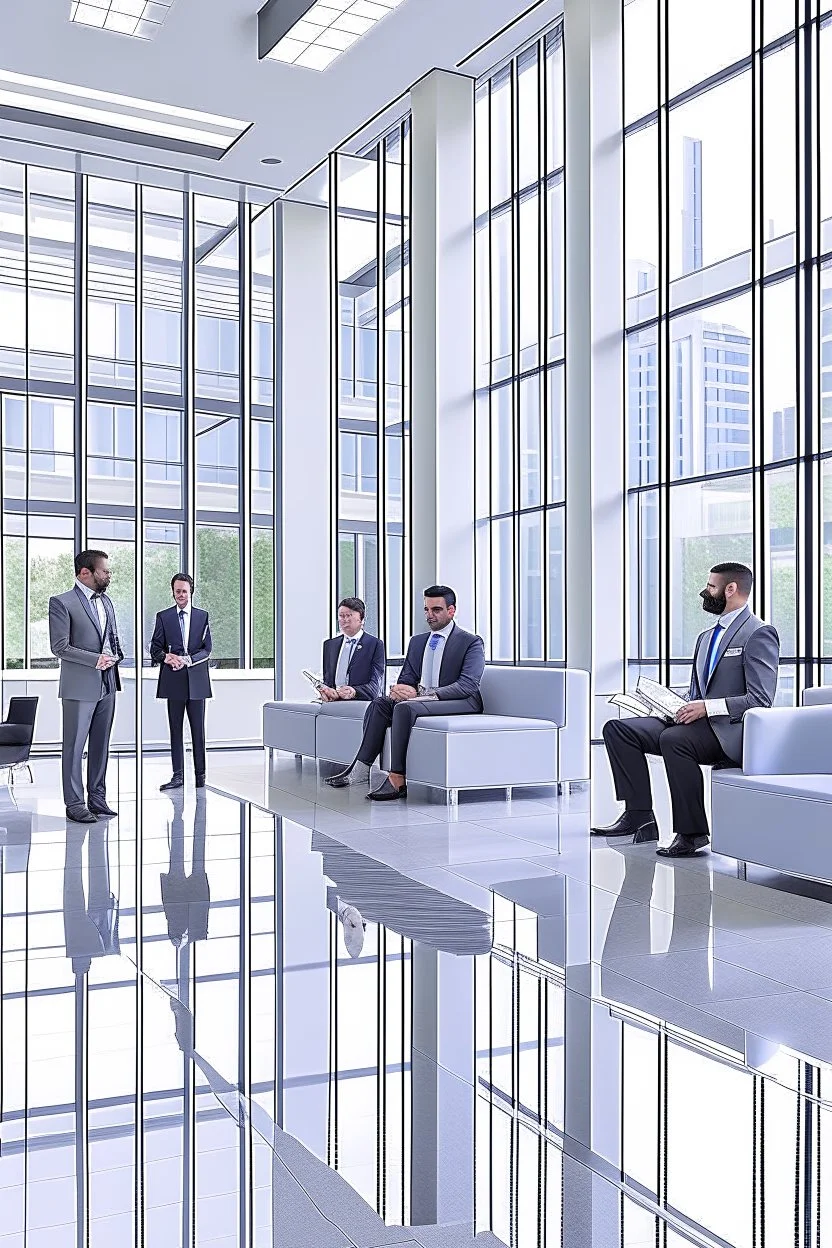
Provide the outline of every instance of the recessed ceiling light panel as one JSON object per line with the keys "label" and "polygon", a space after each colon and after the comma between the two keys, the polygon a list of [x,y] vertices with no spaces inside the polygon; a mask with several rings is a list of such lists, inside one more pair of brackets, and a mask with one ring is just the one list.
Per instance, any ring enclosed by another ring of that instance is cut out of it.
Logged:
{"label": "recessed ceiling light panel", "polygon": [[309,0],[268,0],[258,14],[260,59],[272,59],[321,71],[403,2],[403,0],[315,0],[310,5]]}
{"label": "recessed ceiling light panel", "polygon": [[70,0],[70,21],[143,39],[152,38],[158,31],[173,4],[173,0]]}
{"label": "recessed ceiling light panel", "polygon": [[247,122],[20,74],[0,69],[0,118],[8,120],[75,131],[103,137],[218,159],[251,127]]}

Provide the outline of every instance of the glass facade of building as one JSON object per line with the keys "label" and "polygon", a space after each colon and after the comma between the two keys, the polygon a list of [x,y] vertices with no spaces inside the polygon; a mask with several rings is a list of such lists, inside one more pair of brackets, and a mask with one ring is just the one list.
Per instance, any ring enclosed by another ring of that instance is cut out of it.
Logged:
{"label": "glass facade of building", "polygon": [[632,0],[624,5],[624,124],[625,383],[628,458],[629,590],[628,658],[632,676],[647,670],[675,684],[687,683],[688,664],[703,621],[698,595],[713,563],[731,559],[749,563],[756,573],[755,609],[778,628],[782,647],[778,702],[791,704],[804,686],[832,680],[832,240],[832,75],[832,15],[819,6],[686,4],[670,0]]}
{"label": "glass facade of building", "polygon": [[330,161],[330,192],[333,265],[338,287],[333,291],[333,435],[334,491],[338,552],[335,598],[358,595],[367,605],[366,629],[384,638],[389,660],[403,657],[410,626],[410,555],[408,542],[410,407],[410,181],[410,121],[407,117],[362,157],[335,154]]}
{"label": "glass facade of building", "polygon": [[215,661],[223,668],[274,668],[274,543],[275,311],[274,224],[272,208],[39,167],[0,162],[0,403],[2,407],[2,664],[4,671],[58,666],[49,649],[47,599],[73,584],[73,551],[89,546],[108,550],[113,571],[112,589],[128,666],[149,661],[148,648],[154,613],[170,603],[170,576],[184,568],[196,577],[198,603],[211,612]]}
{"label": "glass facade of building", "polygon": [[564,303],[564,103],[562,34],[559,26],[477,86],[475,108],[476,384],[476,538],[477,630],[485,639],[487,657],[493,662],[561,662],[565,661],[564,576],[566,493],[564,462],[565,342]]}

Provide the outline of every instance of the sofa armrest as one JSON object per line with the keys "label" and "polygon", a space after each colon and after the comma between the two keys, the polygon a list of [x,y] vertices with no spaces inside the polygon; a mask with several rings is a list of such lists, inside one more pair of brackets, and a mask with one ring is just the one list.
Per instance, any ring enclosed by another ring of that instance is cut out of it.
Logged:
{"label": "sofa armrest", "polygon": [[744,732],[743,747],[743,773],[750,775],[771,775],[832,774],[832,705],[795,708],[752,709],[746,712],[743,721]]}
{"label": "sofa armrest", "polygon": [[588,672],[578,669],[565,669],[565,722],[558,735],[558,751],[559,755],[558,774],[562,782],[578,781],[588,779],[590,774],[590,681]]}

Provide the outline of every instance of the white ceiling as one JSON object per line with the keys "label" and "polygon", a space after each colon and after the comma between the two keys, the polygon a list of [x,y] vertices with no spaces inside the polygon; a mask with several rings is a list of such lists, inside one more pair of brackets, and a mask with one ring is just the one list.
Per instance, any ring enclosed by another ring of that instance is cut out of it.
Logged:
{"label": "white ceiling", "polygon": [[[176,0],[163,26],[152,41],[143,41],[69,22],[69,0],[22,0],[4,5],[0,51],[0,68],[249,121],[255,124],[220,162],[19,123],[0,123],[6,138],[44,143],[76,151],[120,157],[134,164],[161,166],[275,189],[288,187],[432,68],[452,69],[524,11],[534,10],[505,37],[517,41],[539,28],[551,5],[527,0],[407,0],[322,73],[257,58],[257,11],[263,0]],[[482,72],[482,54],[463,72]],[[280,156],[280,166],[262,166],[262,157]]]}

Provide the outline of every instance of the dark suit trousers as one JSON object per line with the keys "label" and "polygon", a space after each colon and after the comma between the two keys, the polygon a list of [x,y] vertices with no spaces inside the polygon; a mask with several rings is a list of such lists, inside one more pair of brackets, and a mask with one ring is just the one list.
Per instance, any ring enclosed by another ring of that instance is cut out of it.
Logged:
{"label": "dark suit trousers", "polygon": [[710,835],[704,803],[704,786],[701,765],[729,763],[706,717],[687,725],[670,725],[657,718],[643,717],[608,721],[604,726],[603,735],[614,779],[617,799],[624,801],[628,810],[651,810],[653,805],[648,765],[646,755],[660,755],[664,760],[671,797],[674,833],[691,836]]}
{"label": "dark suit trousers", "polygon": [[184,718],[186,711],[189,720],[193,749],[194,769],[197,776],[205,774],[206,767],[205,750],[205,699],[174,700],[170,699],[168,703],[168,713],[171,743],[171,752],[173,772],[179,774],[184,773],[184,749],[183,732]]}
{"label": "dark suit trousers", "polygon": [[406,775],[406,755],[411,731],[417,718],[426,715],[442,716],[479,713],[475,702],[466,699],[452,700],[435,699],[395,702],[389,697],[383,696],[376,699],[370,704],[364,720],[364,732],[357,760],[371,766],[382,752],[386,730],[392,727],[391,744],[391,772]]}

